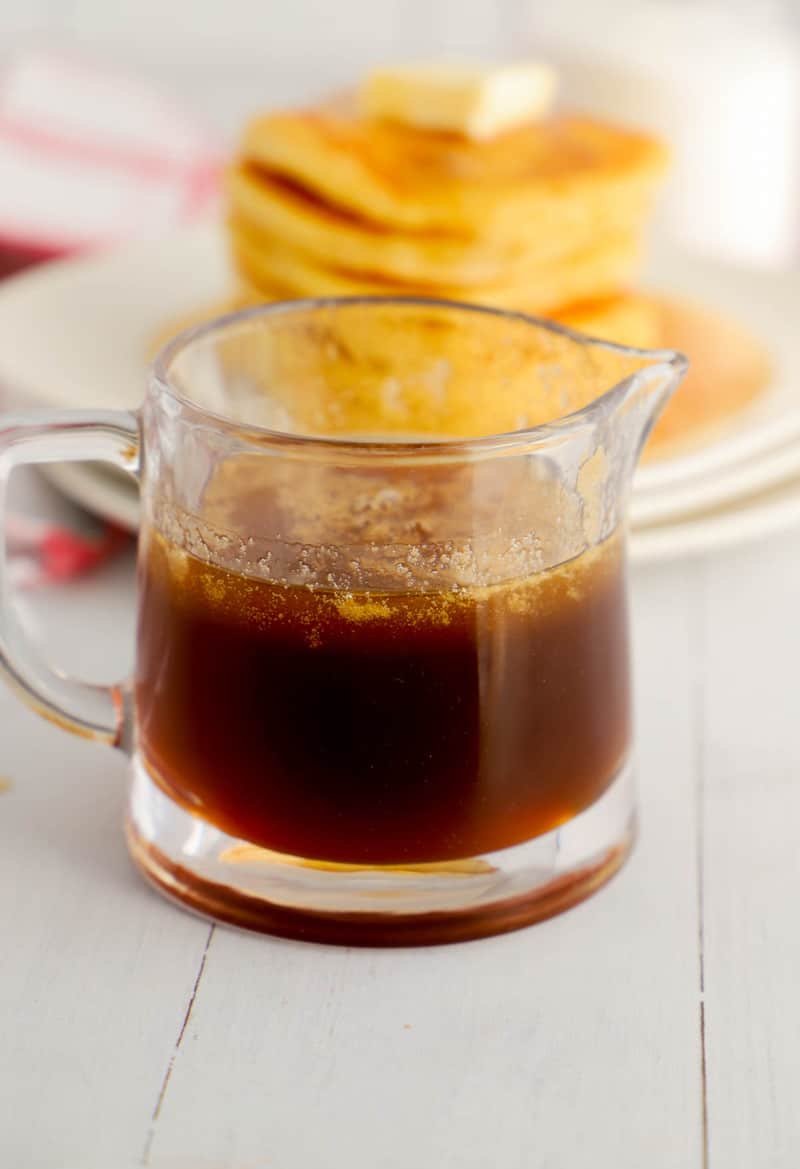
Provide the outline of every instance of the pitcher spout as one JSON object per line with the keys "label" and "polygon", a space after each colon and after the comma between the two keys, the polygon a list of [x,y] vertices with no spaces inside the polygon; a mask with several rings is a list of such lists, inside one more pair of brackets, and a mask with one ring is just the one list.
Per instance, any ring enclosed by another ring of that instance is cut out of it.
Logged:
{"label": "pitcher spout", "polygon": [[582,410],[571,417],[573,421],[580,418],[583,425],[580,434],[581,448],[574,488],[577,497],[582,547],[592,546],[606,537],[625,521],[633,476],[650,433],[688,368],[688,359],[674,350],[637,350],[585,339],[586,354],[592,366],[592,378],[601,392]]}
{"label": "pitcher spout", "polygon": [[686,356],[672,349],[642,354],[643,366],[626,381],[619,408],[620,426],[632,428],[627,440],[634,450],[634,468],[654,427],[672,396],[681,383],[688,369],[689,362]]}

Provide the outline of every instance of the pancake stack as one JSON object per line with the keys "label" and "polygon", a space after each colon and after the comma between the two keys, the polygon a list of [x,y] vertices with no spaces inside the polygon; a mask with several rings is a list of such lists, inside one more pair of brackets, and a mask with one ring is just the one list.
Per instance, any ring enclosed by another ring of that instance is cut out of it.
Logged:
{"label": "pancake stack", "polygon": [[228,221],[231,252],[245,300],[357,294],[435,296],[510,308],[550,317],[597,336],[644,347],[660,343],[657,305],[632,290],[640,262],[642,232],[666,161],[664,148],[653,138],[580,116],[550,115],[479,140],[366,115],[354,99],[347,97],[310,109],[270,113],[250,121],[228,178]]}

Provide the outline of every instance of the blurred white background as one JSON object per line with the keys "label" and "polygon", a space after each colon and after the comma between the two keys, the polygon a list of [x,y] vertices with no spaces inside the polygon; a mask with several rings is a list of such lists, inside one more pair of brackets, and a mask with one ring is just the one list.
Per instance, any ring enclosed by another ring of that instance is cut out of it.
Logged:
{"label": "blurred white background", "polygon": [[0,0],[0,64],[28,47],[66,48],[90,59],[154,79],[183,99],[184,105],[229,142],[248,113],[267,105],[300,99],[351,81],[365,65],[378,61],[466,55],[487,58],[546,53],[564,66],[564,100],[624,121],[643,123],[666,134],[676,147],[676,166],[662,210],[662,224],[686,246],[746,263],[775,266],[796,262],[800,252],[800,0],[135,0]]}
{"label": "blurred white background", "polygon": [[491,57],[511,53],[524,44],[529,17],[527,0],[209,0],[20,0],[0,0],[0,38],[5,54],[20,46],[69,45],[84,53],[129,66],[160,79],[171,80],[223,132],[235,131],[243,107],[305,95],[311,90],[348,81],[359,67],[377,60],[464,53]]}

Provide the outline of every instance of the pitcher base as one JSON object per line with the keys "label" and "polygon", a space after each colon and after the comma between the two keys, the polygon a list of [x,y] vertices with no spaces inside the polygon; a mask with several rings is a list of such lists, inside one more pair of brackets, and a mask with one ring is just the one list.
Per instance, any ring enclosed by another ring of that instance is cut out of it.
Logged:
{"label": "pitcher base", "polygon": [[424,945],[462,941],[517,929],[560,913],[585,899],[609,880],[627,858],[635,838],[633,767],[626,762],[599,801],[554,831],[511,848],[464,860],[404,866],[369,866],[333,864],[280,854],[229,836],[174,803],[154,783],[136,758],[126,832],[131,856],[140,870],[159,890],[197,914],[238,927],[289,938],[337,944],[375,946]]}

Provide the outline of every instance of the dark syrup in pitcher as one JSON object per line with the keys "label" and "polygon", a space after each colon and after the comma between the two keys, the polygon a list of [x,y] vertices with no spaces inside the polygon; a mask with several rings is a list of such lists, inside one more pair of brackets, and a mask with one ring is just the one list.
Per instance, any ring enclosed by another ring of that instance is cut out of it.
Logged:
{"label": "dark syrup in pitcher", "polygon": [[591,805],[606,790],[626,757],[630,738],[629,673],[623,540],[615,536],[567,564],[519,581],[482,588],[427,592],[349,592],[275,583],[205,562],[150,531],[141,554],[142,592],[136,687],[141,755],[150,775],[167,794],[230,835],[298,858],[371,865],[435,862],[480,856],[549,832]]}

